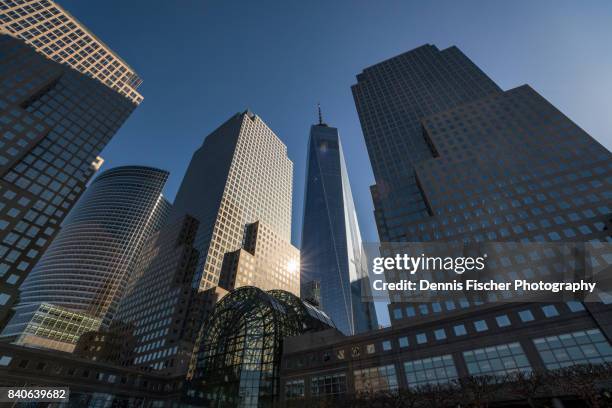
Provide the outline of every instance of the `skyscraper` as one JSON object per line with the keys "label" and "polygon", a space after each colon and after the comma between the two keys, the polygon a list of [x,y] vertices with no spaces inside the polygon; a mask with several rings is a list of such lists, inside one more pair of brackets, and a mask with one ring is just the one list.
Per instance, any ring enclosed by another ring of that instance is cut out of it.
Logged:
{"label": "skyscraper", "polygon": [[19,40],[7,35],[0,35],[0,50],[3,56],[0,60],[0,133],[2,140],[0,151],[0,243],[0,326],[4,326],[11,307],[18,298],[18,288],[57,233],[61,222],[83,192],[88,181],[104,161],[98,156],[136,106],[133,101],[101,83],[70,68],[47,59]]}
{"label": "skyscraper", "polygon": [[[353,92],[377,183],[372,189],[380,241],[407,242],[449,241],[466,244],[501,241],[510,242],[610,242],[610,213],[612,154],[527,85],[503,92],[455,46],[441,51],[429,44],[365,69],[358,77]],[[414,311],[399,303],[390,306],[392,321],[418,321],[420,317],[433,315],[433,305],[422,305]],[[517,269],[527,278],[531,272],[524,265],[497,265],[498,271]],[[606,259],[593,259],[599,265],[607,265]],[[554,268],[550,263],[543,268]]]}
{"label": "skyscraper", "polygon": [[83,332],[107,327],[113,316],[130,275],[133,271],[144,242],[163,224],[171,206],[161,194],[169,172],[154,168],[138,166],[124,166],[105,171],[94,180],[65,221],[58,235],[21,286],[20,303],[15,307],[16,312],[1,336],[11,338],[18,344],[70,350]]}
{"label": "skyscraper", "polygon": [[[367,285],[368,276],[367,263],[363,247],[338,130],[325,124],[320,117],[319,124],[311,126],[308,153],[304,214],[302,231],[301,252],[301,281],[303,298],[314,300],[332,319],[339,330],[348,335],[377,328],[376,314],[372,303],[362,298],[362,285]],[[311,293],[313,288],[319,288],[318,296]]]}
{"label": "skyscraper", "polygon": [[497,85],[490,79],[457,48],[453,46],[440,52],[435,46],[426,45],[365,69],[357,77],[357,82],[352,89],[376,183],[371,188],[379,237],[382,242],[395,242],[410,241],[404,224],[430,217],[430,213],[414,171],[416,164],[436,157],[423,133],[421,118],[501,91]]}
{"label": "skyscraper", "polygon": [[[278,239],[290,243],[293,163],[287,158],[286,146],[257,115],[247,111],[235,115],[206,137],[202,147],[195,152],[177,194],[170,217],[175,220],[187,214],[196,218],[200,223],[195,245],[200,253],[195,284],[201,289],[207,289],[218,285],[223,261],[225,254],[241,248],[247,224],[258,222],[265,224]],[[289,272],[289,264],[280,272],[299,280],[298,271]]]}
{"label": "skyscraper", "polygon": [[116,324],[123,328],[133,327],[136,343],[131,364],[146,370],[153,370],[166,374],[185,373],[199,327],[220,297],[230,290],[243,285],[261,286],[267,289],[283,289],[296,292],[299,285],[299,251],[290,244],[292,173],[292,163],[286,155],[286,146],[258,116],[248,111],[235,115],[206,137],[203,144],[194,154],[177,194],[168,222],[144,249],[139,264],[117,313]]}
{"label": "skyscraper", "polygon": [[142,81],[131,67],[117,55],[105,44],[58,4],[50,0],[26,0],[20,1],[0,0],[0,29],[7,32],[31,45],[35,50],[52,60],[66,65],[86,75],[96,79],[138,104],[144,99],[136,90]]}

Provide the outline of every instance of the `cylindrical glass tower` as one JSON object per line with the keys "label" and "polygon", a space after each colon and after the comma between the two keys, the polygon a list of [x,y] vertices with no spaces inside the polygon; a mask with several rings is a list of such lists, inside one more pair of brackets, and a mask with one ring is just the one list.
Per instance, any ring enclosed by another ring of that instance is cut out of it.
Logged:
{"label": "cylindrical glass tower", "polygon": [[170,205],[161,193],[169,173],[155,168],[136,166],[125,166],[111,169],[104,172],[92,182],[64,223],[59,233],[21,287],[20,301],[15,314],[1,336],[11,336],[18,343],[41,347],[66,349],[63,344],[74,344],[82,332],[107,325],[111,320],[128,278],[133,268],[145,240],[155,231],[161,227],[169,211]]}

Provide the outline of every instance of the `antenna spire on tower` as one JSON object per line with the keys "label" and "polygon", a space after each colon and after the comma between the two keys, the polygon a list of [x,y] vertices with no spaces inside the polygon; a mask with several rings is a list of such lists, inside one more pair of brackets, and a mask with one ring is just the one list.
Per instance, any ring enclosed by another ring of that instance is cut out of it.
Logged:
{"label": "antenna spire on tower", "polygon": [[322,126],[327,127],[327,125],[323,120],[323,118],[320,103],[317,103],[318,115],[318,122],[317,126]]}

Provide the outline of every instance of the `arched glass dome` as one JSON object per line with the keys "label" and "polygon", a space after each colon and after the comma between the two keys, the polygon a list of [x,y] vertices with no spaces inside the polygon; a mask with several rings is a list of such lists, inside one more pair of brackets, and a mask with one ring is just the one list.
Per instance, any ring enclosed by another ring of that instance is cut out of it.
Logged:
{"label": "arched glass dome", "polygon": [[220,301],[203,329],[192,381],[187,392],[189,399],[203,406],[228,407],[270,407],[279,393],[279,374],[282,349],[282,341],[285,337],[298,335],[309,331],[322,330],[334,327],[333,323],[325,313],[304,302],[291,293],[281,290],[273,290],[266,292],[258,288],[246,286],[236,289]]}

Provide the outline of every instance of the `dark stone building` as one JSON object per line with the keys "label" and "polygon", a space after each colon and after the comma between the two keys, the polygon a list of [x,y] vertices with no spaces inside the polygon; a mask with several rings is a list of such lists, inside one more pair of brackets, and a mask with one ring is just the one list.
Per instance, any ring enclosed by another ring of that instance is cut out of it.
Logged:
{"label": "dark stone building", "polygon": [[[353,91],[377,184],[372,187],[378,231],[381,242],[454,242],[470,245],[491,242],[540,243],[589,243],[592,254],[588,267],[600,273],[612,265],[611,234],[612,154],[526,84],[506,92],[500,89],[454,46],[440,52],[435,46],[426,45],[366,69],[358,76]],[[414,313],[391,297],[390,313],[392,323],[418,320],[420,316],[453,311],[459,305],[420,305]],[[520,279],[554,273],[553,265],[544,265],[542,270],[532,271],[518,259],[506,265],[490,265],[494,270],[512,269]],[[495,300],[468,301],[470,309],[478,303]],[[610,295],[599,293],[607,303]]]}

